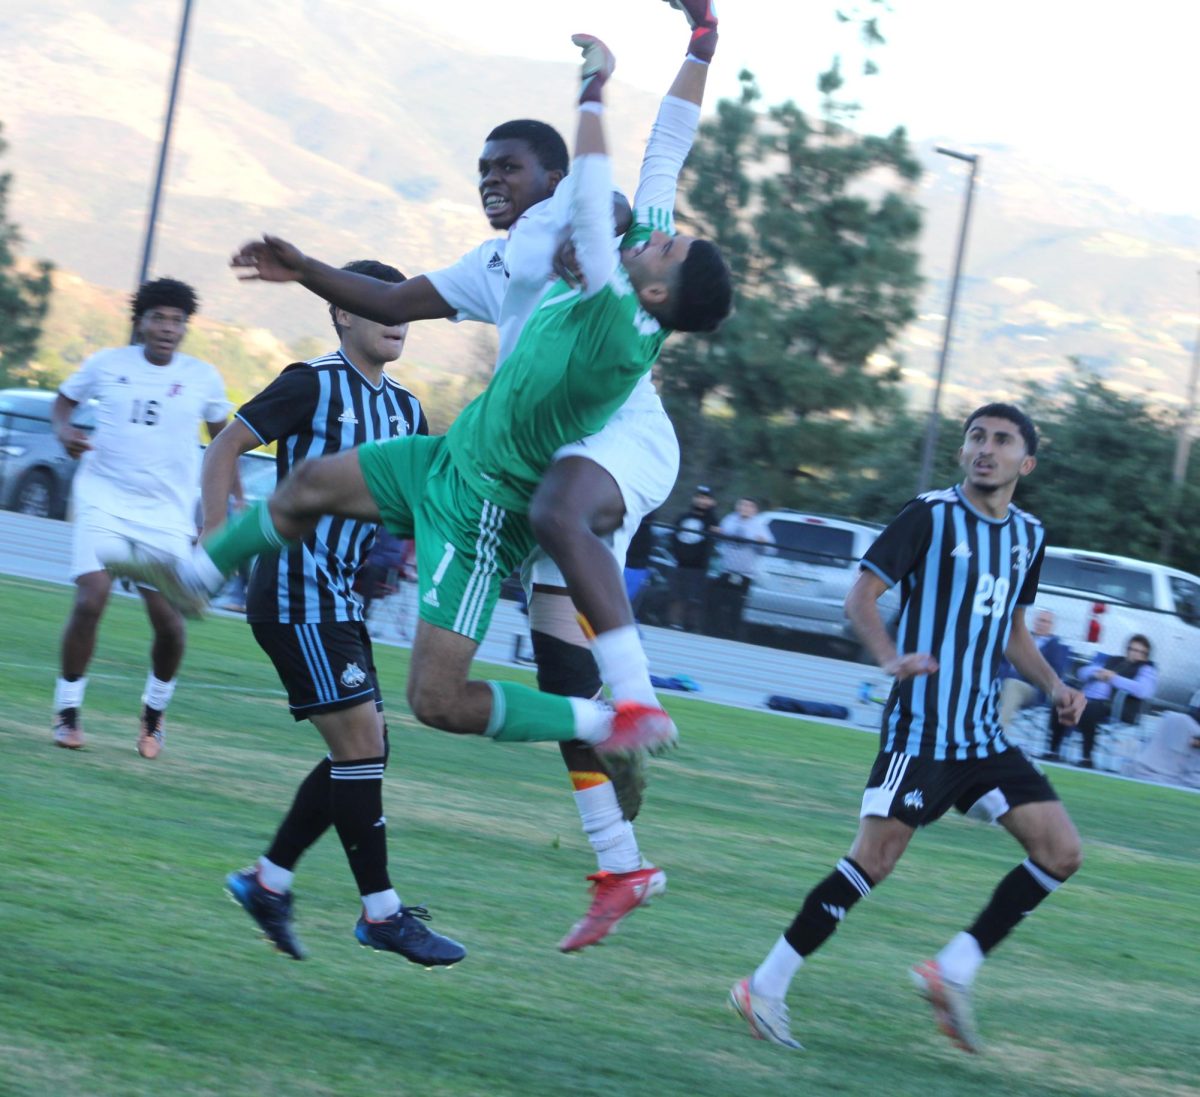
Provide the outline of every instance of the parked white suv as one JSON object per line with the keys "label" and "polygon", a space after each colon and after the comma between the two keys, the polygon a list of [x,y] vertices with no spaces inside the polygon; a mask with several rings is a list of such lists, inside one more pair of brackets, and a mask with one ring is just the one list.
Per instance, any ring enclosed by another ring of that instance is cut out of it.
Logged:
{"label": "parked white suv", "polygon": [[1148,636],[1159,675],[1155,700],[1184,705],[1200,685],[1200,577],[1158,564],[1104,553],[1047,546],[1036,605],[1056,613],[1056,634],[1079,655],[1089,659],[1096,651],[1122,655],[1128,639],[1135,632]]}
{"label": "parked white suv", "polygon": [[[759,562],[758,576],[752,584],[743,607],[742,619],[746,624],[824,636],[847,642],[858,655],[859,644],[846,618],[843,603],[859,572],[858,562],[884,527],[846,519],[784,510],[772,510],[762,514],[774,537],[775,547],[765,550]],[[890,625],[898,615],[900,602],[898,587],[882,595],[879,608],[885,622]]]}

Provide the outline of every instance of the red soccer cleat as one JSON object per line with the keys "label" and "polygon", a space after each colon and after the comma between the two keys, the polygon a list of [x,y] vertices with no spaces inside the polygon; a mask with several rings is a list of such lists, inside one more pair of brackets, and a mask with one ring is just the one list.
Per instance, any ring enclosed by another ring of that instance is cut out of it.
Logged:
{"label": "red soccer cleat", "polygon": [[648,905],[651,898],[666,892],[666,874],[656,867],[648,867],[624,873],[598,872],[587,877],[592,883],[593,898],[588,910],[558,945],[559,951],[568,952],[576,951],[597,943],[610,933],[623,918],[639,906]]}
{"label": "red soccer cleat", "polygon": [[982,1047],[975,1023],[970,988],[945,978],[936,959],[917,964],[910,973],[915,986],[931,1005],[939,1028],[961,1049],[972,1054],[980,1052]]}
{"label": "red soccer cleat", "polygon": [[608,738],[594,745],[594,749],[601,753],[628,753],[641,750],[657,753],[673,748],[678,742],[678,730],[668,714],[660,708],[633,701],[620,701],[615,703],[612,725]]}

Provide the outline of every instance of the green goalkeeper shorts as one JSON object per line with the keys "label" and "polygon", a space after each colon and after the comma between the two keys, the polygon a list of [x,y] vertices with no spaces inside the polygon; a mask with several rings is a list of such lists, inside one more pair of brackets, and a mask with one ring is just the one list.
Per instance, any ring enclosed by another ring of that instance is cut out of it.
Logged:
{"label": "green goalkeeper shorts", "polygon": [[415,436],[366,443],[358,449],[360,465],[369,491],[378,506],[386,529],[400,536],[415,538],[420,619],[481,642],[488,628],[502,581],[520,565],[535,543],[526,515],[509,512],[479,495],[462,479],[453,463],[444,436]]}

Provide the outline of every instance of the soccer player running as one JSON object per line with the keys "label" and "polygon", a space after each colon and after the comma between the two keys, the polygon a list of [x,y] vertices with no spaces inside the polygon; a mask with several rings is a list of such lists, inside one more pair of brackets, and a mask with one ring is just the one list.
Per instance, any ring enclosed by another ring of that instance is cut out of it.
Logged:
{"label": "soccer player running", "polygon": [[[389,878],[381,783],[388,756],[382,701],[362,604],[351,587],[372,546],[379,525],[368,521],[324,517],[301,542],[258,556],[248,587],[246,616],[256,639],[277,668],[295,721],[310,720],[330,751],[303,780],[269,847],[252,867],[229,874],[226,887],[278,950],[298,960],[305,956],[292,925],[292,883],[298,860],[333,824],[361,895],[362,913],[354,931],[361,944],[397,953],[424,966],[445,966],[463,959],[466,950],[457,942],[429,930],[424,907],[404,907]],[[240,408],[231,424],[207,452],[201,477],[205,528],[217,528],[225,519],[224,501],[240,455],[260,445],[274,442],[280,479],[297,463],[380,439],[429,433],[418,399],[383,371],[402,354],[407,327],[382,325],[329,306],[339,345],[334,352],[286,368],[268,387]],[[374,260],[358,260],[343,268],[398,284],[405,277],[393,267]]]}
{"label": "soccer player running", "polygon": [[[674,486],[679,464],[678,442],[652,382],[644,376],[624,404],[597,434],[559,449],[529,505],[530,522],[541,545],[522,568],[530,592],[530,624],[540,689],[551,694],[595,698],[605,680],[617,696],[657,705],[632,617],[612,600],[612,576],[619,573],[629,541],[644,516],[661,506]],[[443,317],[496,324],[499,336],[498,369],[510,354],[523,327],[553,278],[554,256],[569,233],[574,177],[568,173],[568,149],[556,130],[542,122],[521,119],[497,126],[488,136],[479,160],[479,193],[491,227],[509,233],[506,240],[489,239],[450,266],[393,286],[323,265],[273,236],[246,246],[234,259],[235,268],[267,281],[298,281],[310,290],[349,309],[393,322]],[[640,807],[644,779],[639,758],[602,757],[585,742],[560,743],[584,829],[598,859],[589,911],[559,943],[568,952],[600,941],[621,918],[665,889],[665,873],[643,860],[632,822]],[[662,139],[654,155],[668,158],[669,192],[660,196],[668,220],[674,201],[674,180],[695,136],[706,71],[717,43],[717,24],[710,0],[667,0],[686,14],[691,27],[683,95],[667,94],[655,125]],[[592,600],[589,625],[600,632],[592,649],[555,559],[565,562],[575,579],[598,572],[608,575],[608,591]]]}
{"label": "soccer player running", "polygon": [[[959,458],[966,475],[960,486],[927,493],[910,502],[865,554],[858,579],[846,598],[846,613],[873,658],[896,679],[882,718],[881,746],[863,796],[858,833],[848,853],[808,895],[800,911],[754,973],[734,984],[730,999],[756,1037],[795,1049],[785,999],[790,983],[807,958],[829,938],[852,907],[890,874],[918,827],[932,824],[951,808],[1004,825],[1029,856],[1003,878],[974,922],[911,974],[944,1032],[965,1051],[980,1051],[970,992],[981,962],[1022,920],[1079,868],[1082,858],[1079,835],[1050,783],[1023,752],[1007,743],[998,720],[999,664],[1005,654],[1025,679],[1043,689],[1065,721],[1077,717],[1085,701],[1079,691],[1066,687],[1040,653],[1025,623],[1025,608],[1034,604],[1045,547],[1042,524],[1010,502],[1019,478],[1033,471],[1038,438],[1033,422],[1017,407],[998,403],[980,407],[968,417]],[[892,642],[878,610],[877,598],[899,582],[903,602],[896,645]]]}
{"label": "soccer player running", "polygon": [[[77,591],[61,642],[61,672],[54,695],[53,742],[62,748],[79,749],[85,745],[81,711],[99,626],[111,592],[112,579],[100,561],[110,555],[130,552],[183,559],[190,555],[195,532],[194,508],[200,461],[199,423],[204,423],[211,439],[224,428],[230,407],[220,375],[211,364],[177,352],[199,302],[192,288],[183,282],[164,278],[144,283],[131,300],[136,343],[95,353],[61,385],[51,412],[53,429],[69,455],[82,459],[73,484],[74,521],[71,572]],[[187,638],[182,618],[168,600],[150,586],[138,586],[154,635],[136,745],[142,758],[156,759],[164,743],[164,714],[174,692]],[[93,435],[73,425],[70,419],[78,404],[95,399],[97,426]],[[236,477],[230,486],[241,493]]]}
{"label": "soccer player running", "polygon": [[[443,437],[394,439],[300,464],[269,500],[257,505],[202,543],[188,568],[151,569],[181,603],[197,609],[222,583],[223,576],[251,555],[307,536],[323,514],[384,522],[392,532],[417,539],[420,619],[410,665],[408,700],[419,722],[454,733],[487,735],[500,741],[585,740],[604,752],[655,749],[673,744],[678,732],[661,708],[618,697],[614,705],[582,698],[551,696],[514,683],[468,680],[470,663],[489,622],[502,578],[527,556],[535,542],[525,511],[543,473],[560,447],[598,431],[652,366],[670,330],[714,330],[732,304],[728,271],[713,244],[665,231],[678,175],[648,149],[638,193],[638,221],[617,247],[612,216],[611,173],[601,118],[601,90],[612,68],[611,56],[599,41],[581,35],[585,58],[576,159],[577,184],[572,203],[573,237],[585,288],[552,285],[500,372]],[[704,76],[687,63],[673,85],[672,96],[695,99]],[[615,598],[629,612],[620,573],[614,569]],[[136,573],[139,563],[125,559],[113,568]]]}

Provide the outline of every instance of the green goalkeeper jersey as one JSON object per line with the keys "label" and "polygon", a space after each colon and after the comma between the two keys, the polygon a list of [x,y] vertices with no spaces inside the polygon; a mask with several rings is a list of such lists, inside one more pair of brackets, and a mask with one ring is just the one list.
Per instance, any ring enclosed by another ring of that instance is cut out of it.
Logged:
{"label": "green goalkeeper jersey", "polygon": [[[540,479],[560,448],[598,432],[626,400],[637,383],[653,366],[669,331],[642,308],[620,261],[601,291],[588,296],[560,281],[551,286],[529,319],[514,349],[485,391],[465,408],[446,434],[450,453],[458,472],[481,496],[508,510],[524,514]],[[621,241],[622,249],[647,240],[653,228],[671,224],[668,213],[641,217]]]}

